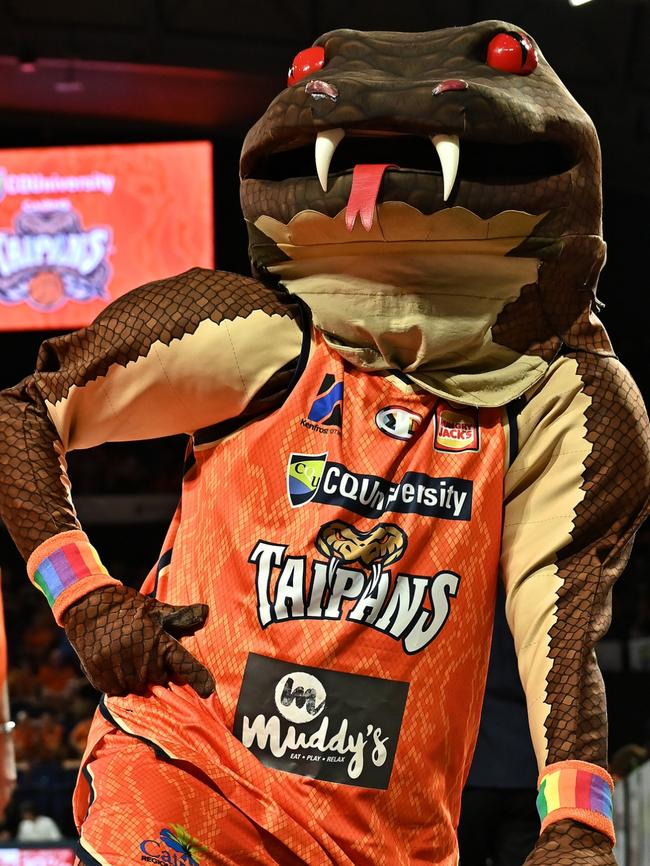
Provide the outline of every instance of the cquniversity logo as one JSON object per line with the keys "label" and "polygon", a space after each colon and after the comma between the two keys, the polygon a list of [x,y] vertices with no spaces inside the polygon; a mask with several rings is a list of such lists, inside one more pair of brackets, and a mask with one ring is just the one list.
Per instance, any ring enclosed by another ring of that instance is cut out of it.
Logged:
{"label": "cquniversity logo", "polygon": [[316,455],[292,453],[289,458],[287,469],[287,488],[289,500],[293,507],[300,507],[313,499],[319,487],[326,463],[328,452]]}

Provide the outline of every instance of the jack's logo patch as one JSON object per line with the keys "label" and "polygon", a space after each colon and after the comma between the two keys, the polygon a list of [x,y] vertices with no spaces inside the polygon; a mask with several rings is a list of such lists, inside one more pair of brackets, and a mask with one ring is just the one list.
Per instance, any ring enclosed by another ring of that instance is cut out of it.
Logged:
{"label": "jack's logo patch", "polygon": [[400,440],[408,440],[414,435],[422,420],[421,416],[417,413],[400,407],[390,406],[382,409],[378,412],[375,418],[375,422],[379,430],[392,438]]}
{"label": "jack's logo patch", "polygon": [[409,686],[407,682],[394,681],[299,665],[251,653],[248,658],[235,715],[234,734],[264,765],[279,770],[322,780],[368,788],[384,789],[388,787],[399,736]]}
{"label": "jack's logo patch", "polygon": [[287,469],[287,488],[289,500],[293,507],[304,505],[313,499],[318,489],[326,463],[327,452],[317,455],[291,453]]}
{"label": "jack's logo patch", "polygon": [[161,866],[199,866],[203,854],[209,850],[180,825],[170,823],[169,828],[165,827],[160,832],[158,839],[148,839],[141,841],[140,848],[142,861],[157,864]]}
{"label": "jack's logo patch", "polygon": [[477,408],[462,406],[453,406],[442,399],[436,406],[435,415],[435,427],[434,446],[435,450],[444,452],[480,451],[479,412]]}

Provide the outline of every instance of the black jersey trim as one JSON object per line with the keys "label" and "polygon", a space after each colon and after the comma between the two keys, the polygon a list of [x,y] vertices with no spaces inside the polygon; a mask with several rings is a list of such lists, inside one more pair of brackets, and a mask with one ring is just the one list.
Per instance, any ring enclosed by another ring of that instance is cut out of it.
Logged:
{"label": "black jersey trim", "polygon": [[126,735],[143,743],[151,748],[157,758],[163,760],[170,761],[174,758],[169,754],[160,746],[152,740],[133,733],[123,728],[110,712],[105,703],[105,695],[102,695],[99,704],[99,710],[102,716],[112,725]]}
{"label": "black jersey trim", "polygon": [[511,467],[519,452],[519,444],[518,417],[525,404],[525,400],[522,396],[510,402],[506,407],[506,411],[508,420],[509,442],[508,465]]}

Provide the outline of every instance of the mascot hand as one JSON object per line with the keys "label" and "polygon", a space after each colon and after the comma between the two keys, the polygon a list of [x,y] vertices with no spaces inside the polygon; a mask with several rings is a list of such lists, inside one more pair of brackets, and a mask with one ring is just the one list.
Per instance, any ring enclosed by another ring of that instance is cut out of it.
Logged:
{"label": "mascot hand", "polygon": [[568,820],[563,820],[549,826],[541,835],[534,849],[526,860],[524,866],[617,866],[612,850],[612,845],[609,839],[599,832],[585,825]]}
{"label": "mascot hand", "polygon": [[63,623],[67,636],[80,659],[85,673],[94,687],[110,696],[144,693],[149,685],[188,684],[203,698],[214,692],[214,682],[208,670],[174,638],[193,632],[204,625],[208,612],[207,605],[172,606],[144,596],[129,587],[112,585],[95,590],[70,607],[65,614]]}

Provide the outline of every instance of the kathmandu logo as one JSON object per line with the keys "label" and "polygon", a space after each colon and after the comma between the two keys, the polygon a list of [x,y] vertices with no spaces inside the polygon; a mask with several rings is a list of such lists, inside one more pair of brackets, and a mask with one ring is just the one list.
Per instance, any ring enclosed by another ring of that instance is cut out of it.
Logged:
{"label": "kathmandu logo", "polygon": [[23,303],[40,312],[49,312],[60,308],[71,300],[82,302],[109,298],[107,287],[111,274],[108,257],[112,244],[112,233],[110,227],[100,226],[84,229],[79,215],[68,202],[60,201],[40,204],[25,203],[15,218],[13,231],[0,231],[0,304],[11,305]]}
{"label": "kathmandu logo", "polygon": [[301,421],[302,425],[322,433],[336,433],[340,434],[342,426],[343,383],[337,380],[333,374],[326,374],[323,379],[316,398],[313,402],[307,418]]}
{"label": "kathmandu logo", "polygon": [[169,824],[171,829],[165,828],[160,832],[159,839],[147,839],[140,844],[141,860],[145,862],[154,863],[160,866],[198,866],[202,857],[198,856],[207,852],[208,848],[201,844],[182,827],[177,824]]}

